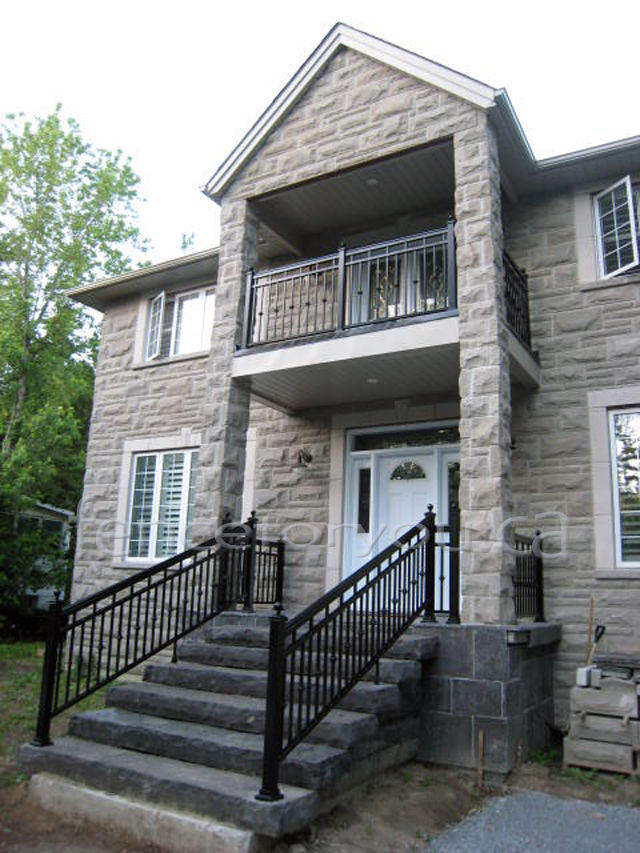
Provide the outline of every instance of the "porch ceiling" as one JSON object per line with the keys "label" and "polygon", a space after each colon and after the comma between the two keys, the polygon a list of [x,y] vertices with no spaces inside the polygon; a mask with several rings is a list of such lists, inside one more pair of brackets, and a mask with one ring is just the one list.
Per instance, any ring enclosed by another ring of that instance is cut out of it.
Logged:
{"label": "porch ceiling", "polygon": [[[380,400],[422,397],[437,399],[458,397],[459,353],[456,316],[437,321],[349,336],[265,351],[257,351],[235,356],[233,367],[233,377],[260,397],[290,411],[298,411]],[[424,335],[427,328],[433,333]]]}
{"label": "porch ceiling", "polygon": [[403,154],[385,158],[251,200],[261,221],[265,227],[262,236],[263,249],[277,234],[285,239],[289,246],[303,251],[305,241],[308,237],[325,233],[337,234],[348,243],[349,232],[362,231],[363,226],[391,220],[413,212],[432,212],[445,214],[453,210],[454,166],[451,140],[412,150]]}

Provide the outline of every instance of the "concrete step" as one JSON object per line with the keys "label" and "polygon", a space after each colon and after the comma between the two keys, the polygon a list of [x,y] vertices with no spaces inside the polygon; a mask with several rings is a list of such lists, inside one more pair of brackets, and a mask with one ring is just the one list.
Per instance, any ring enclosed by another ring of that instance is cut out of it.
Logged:
{"label": "concrete step", "polygon": [[[255,697],[202,691],[149,682],[125,682],[114,686],[107,691],[106,702],[108,706],[132,712],[246,732],[263,733],[265,718],[265,700]],[[378,721],[374,714],[334,709],[320,722],[307,739],[309,743],[322,743],[342,749],[350,749],[362,742],[373,742],[378,735]]]}
{"label": "concrete step", "polygon": [[[268,660],[268,648],[229,645],[198,641],[188,641],[181,644],[179,648],[179,660],[214,666],[220,666],[254,670],[262,669],[266,671]],[[379,680],[388,683],[401,683],[408,680],[421,678],[421,667],[420,660],[415,658],[407,659],[386,657],[380,660],[379,673]],[[376,670],[372,669],[365,677],[366,680],[374,680]]]}
{"label": "concrete step", "polygon": [[[192,690],[261,698],[266,697],[267,683],[267,673],[260,670],[241,670],[233,668],[209,666],[186,662],[174,664],[151,664],[146,667],[144,675],[144,682],[167,685]],[[370,713],[385,714],[396,712],[403,708],[403,696],[397,684],[374,683],[370,681],[363,681],[356,684],[339,703],[340,708]]]}
{"label": "concrete step", "polygon": [[[86,712],[75,716],[70,720],[69,735],[76,737],[126,749],[173,758],[190,763],[261,776],[264,739],[263,735],[236,731],[194,723],[184,722],[110,708],[100,711]],[[281,765],[279,774],[282,781],[295,786],[316,790],[334,785],[343,774],[349,771],[350,759],[345,751],[322,744],[303,743],[294,749]]]}
{"label": "concrete step", "polygon": [[[269,628],[246,623],[218,625],[214,623],[203,630],[203,636],[207,642],[222,646],[241,646],[256,649],[267,649],[269,644]],[[384,658],[415,660],[428,660],[434,657],[437,653],[438,642],[437,638],[426,633],[420,622],[420,627],[402,635],[385,654]]]}
{"label": "concrete step", "polygon": [[285,798],[270,804],[254,799],[261,783],[257,777],[193,764],[169,758],[137,752],[73,737],[64,738],[45,748],[24,745],[19,752],[21,761],[31,772],[47,772],[108,792],[187,812],[249,829],[272,838],[277,838],[298,830],[309,824],[319,813],[319,798],[316,792],[288,785],[280,786]]}
{"label": "concrete step", "polygon": [[218,625],[215,621],[203,629],[203,635],[206,641],[222,645],[234,645],[263,648],[268,648],[269,642],[269,626],[262,627],[251,623],[227,624]]}

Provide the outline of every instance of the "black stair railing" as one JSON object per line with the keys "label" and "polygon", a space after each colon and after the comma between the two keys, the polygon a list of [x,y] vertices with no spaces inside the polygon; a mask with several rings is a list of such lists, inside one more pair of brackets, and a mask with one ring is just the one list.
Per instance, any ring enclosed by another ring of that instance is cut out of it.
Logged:
{"label": "black stair railing", "polygon": [[65,607],[57,596],[50,606],[35,746],[46,746],[51,743],[50,726],[52,718],[116,679],[164,649],[173,645],[173,660],[177,660],[177,644],[179,640],[230,606],[239,603],[250,611],[255,603],[273,603],[282,599],[284,563],[284,543],[263,540],[257,537],[257,520],[254,511],[245,525],[231,525],[228,517],[219,535]]}
{"label": "black stair railing", "polygon": [[[262,787],[257,796],[258,800],[272,801],[282,798],[278,783],[280,763],[372,668],[376,667],[376,681],[380,659],[419,615],[435,622],[436,550],[448,548],[450,555],[450,621],[459,622],[458,602],[459,588],[458,533],[459,527],[457,507],[452,507],[450,525],[437,528],[432,505],[419,523],[359,569],[289,621],[282,613],[282,604],[276,604],[276,614],[271,617]],[[437,532],[449,533],[449,541],[437,544]]]}

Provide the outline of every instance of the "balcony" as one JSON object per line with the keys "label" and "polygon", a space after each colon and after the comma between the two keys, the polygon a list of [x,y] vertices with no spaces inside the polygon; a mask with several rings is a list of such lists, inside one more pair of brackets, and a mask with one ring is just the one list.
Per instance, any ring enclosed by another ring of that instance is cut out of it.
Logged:
{"label": "balcony", "polygon": [[248,277],[243,342],[245,348],[310,339],[355,329],[451,311],[457,307],[453,220],[445,227],[402,238],[353,249],[341,248],[337,253],[257,273],[250,272]]}
{"label": "balcony", "polygon": [[[242,340],[233,367],[233,377],[262,399],[291,411],[414,397],[437,401],[458,400],[459,350],[454,224],[452,219],[443,227],[353,249],[341,248],[338,252],[248,275]],[[518,385],[537,385],[537,367],[530,351],[527,283],[525,274],[505,255],[505,298],[507,323],[512,332],[509,345],[512,380]]]}

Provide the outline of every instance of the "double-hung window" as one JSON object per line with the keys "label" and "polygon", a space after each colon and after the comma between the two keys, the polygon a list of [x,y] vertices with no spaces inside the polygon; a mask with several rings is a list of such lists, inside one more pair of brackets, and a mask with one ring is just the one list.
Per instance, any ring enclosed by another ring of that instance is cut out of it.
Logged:
{"label": "double-hung window", "polygon": [[621,567],[640,567],[640,408],[609,411],[609,423],[610,451],[612,470],[616,564]]}
{"label": "double-hung window", "polygon": [[161,293],[150,300],[148,306],[145,346],[144,351],[146,361],[206,351],[210,347],[215,305],[215,295],[213,289],[201,289],[194,291],[175,294]]}
{"label": "double-hung window", "polygon": [[198,450],[173,450],[164,452],[140,453],[133,456],[126,553],[128,558],[149,560],[166,558],[190,547],[198,456]]}
{"label": "double-hung window", "polygon": [[640,256],[638,242],[638,233],[640,225],[640,188],[632,185],[630,176],[627,176],[596,195],[594,199],[594,209],[599,267],[601,278],[608,278],[627,271],[640,264]]}

